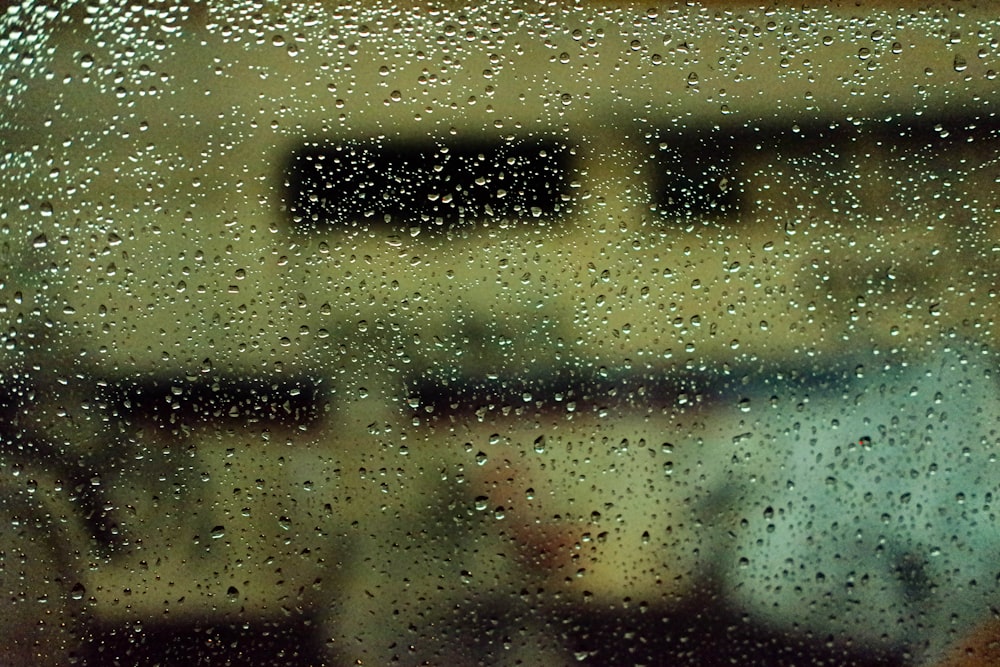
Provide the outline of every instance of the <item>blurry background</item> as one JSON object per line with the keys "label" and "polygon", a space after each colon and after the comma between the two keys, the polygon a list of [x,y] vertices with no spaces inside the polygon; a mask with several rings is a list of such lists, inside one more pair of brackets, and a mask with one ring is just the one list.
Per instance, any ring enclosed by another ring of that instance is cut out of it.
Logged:
{"label": "blurry background", "polygon": [[[923,661],[909,623],[937,623],[879,607],[830,613],[803,588],[799,607],[758,604],[729,545],[743,538],[739,506],[777,506],[786,483],[738,459],[747,412],[774,401],[785,418],[821,394],[840,401],[813,429],[861,420],[859,377],[877,392],[884,367],[940,369],[939,354],[973,349],[976,378],[954,394],[975,469],[967,494],[983,502],[975,535],[991,533],[995,430],[991,369],[997,274],[996,22],[990,11],[944,6],[923,10],[644,6],[408,8],[327,4],[66,4],[58,9],[27,1],[4,6],[1,224],[3,593],[12,610],[4,664],[574,664],[900,664]],[[954,617],[953,640],[971,630],[984,607],[971,604]],[[923,562],[900,575],[915,601],[926,587]],[[925,524],[922,505],[892,520],[909,527]],[[740,484],[759,479],[778,485],[751,496]],[[840,553],[817,531],[816,553]],[[903,630],[881,630],[888,616]]]}

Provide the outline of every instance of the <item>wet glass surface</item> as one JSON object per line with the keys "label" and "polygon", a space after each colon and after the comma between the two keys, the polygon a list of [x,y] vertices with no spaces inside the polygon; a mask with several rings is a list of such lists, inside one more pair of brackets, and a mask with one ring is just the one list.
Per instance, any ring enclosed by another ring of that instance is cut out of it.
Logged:
{"label": "wet glass surface", "polygon": [[997,21],[988,7],[793,9],[744,5],[399,7],[320,3],[66,3],[56,8],[29,1],[2,4],[0,172],[0,486],[0,583],[10,621],[2,664],[931,665],[991,665],[1000,585],[995,507],[1000,416],[996,350],[1000,124],[996,117]]}

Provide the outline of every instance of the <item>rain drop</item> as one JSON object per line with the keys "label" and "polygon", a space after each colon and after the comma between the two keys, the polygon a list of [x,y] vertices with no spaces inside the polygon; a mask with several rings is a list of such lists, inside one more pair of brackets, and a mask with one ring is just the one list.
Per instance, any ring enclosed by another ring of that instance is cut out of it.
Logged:
{"label": "rain drop", "polygon": [[86,593],[85,587],[82,583],[78,582],[73,587],[70,592],[70,595],[73,600],[81,600]]}

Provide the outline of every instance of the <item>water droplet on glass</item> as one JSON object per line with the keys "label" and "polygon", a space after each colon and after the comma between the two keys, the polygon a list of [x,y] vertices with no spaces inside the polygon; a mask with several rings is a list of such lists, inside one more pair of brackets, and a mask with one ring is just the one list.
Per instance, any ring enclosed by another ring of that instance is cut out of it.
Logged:
{"label": "water droplet on glass", "polygon": [[73,600],[80,600],[85,596],[86,590],[83,584],[78,582],[73,587],[70,592],[70,595]]}

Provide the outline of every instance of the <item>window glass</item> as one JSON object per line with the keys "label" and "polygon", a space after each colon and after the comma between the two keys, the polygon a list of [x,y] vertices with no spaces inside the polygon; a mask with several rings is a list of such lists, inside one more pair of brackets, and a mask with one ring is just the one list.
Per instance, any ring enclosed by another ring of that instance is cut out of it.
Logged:
{"label": "window glass", "polygon": [[1000,408],[995,337],[1000,263],[1000,121],[997,116],[998,23],[991,8],[957,4],[901,11],[879,3],[817,9],[713,3],[706,6],[458,4],[22,2],[2,3],[0,153],[0,588],[8,614],[3,664],[517,665],[984,665],[998,660]]}

